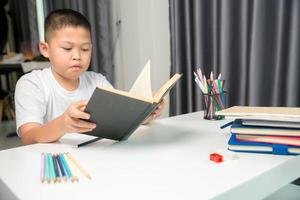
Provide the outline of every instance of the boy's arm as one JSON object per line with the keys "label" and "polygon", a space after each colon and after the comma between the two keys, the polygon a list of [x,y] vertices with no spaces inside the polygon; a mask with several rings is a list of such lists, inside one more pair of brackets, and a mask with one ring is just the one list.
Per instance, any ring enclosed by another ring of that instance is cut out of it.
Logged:
{"label": "boy's arm", "polygon": [[59,128],[60,126],[60,122],[59,118],[56,118],[48,123],[43,125],[36,123],[27,123],[23,125],[19,128],[19,133],[24,144],[43,143],[52,142],[57,140],[64,135],[63,131]]}
{"label": "boy's arm", "polygon": [[53,142],[57,140],[62,137],[65,133],[72,132],[81,132],[79,133],[90,131],[96,127],[95,123],[90,123],[81,119],[89,119],[90,115],[84,112],[83,111],[87,103],[86,101],[79,101],[70,105],[66,112],[60,116],[47,123],[42,125],[38,123],[27,123],[23,125],[19,128],[19,132],[23,142],[26,144],[38,143],[42,143]]}

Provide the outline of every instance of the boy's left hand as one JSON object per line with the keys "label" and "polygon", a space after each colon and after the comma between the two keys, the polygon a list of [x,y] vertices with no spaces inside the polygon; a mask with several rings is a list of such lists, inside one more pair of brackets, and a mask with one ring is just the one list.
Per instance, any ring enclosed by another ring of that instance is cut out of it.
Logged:
{"label": "boy's left hand", "polygon": [[165,106],[165,99],[163,99],[159,104],[157,108],[150,114],[148,118],[146,118],[142,124],[147,124],[151,122],[152,120],[156,119],[161,116],[163,110]]}

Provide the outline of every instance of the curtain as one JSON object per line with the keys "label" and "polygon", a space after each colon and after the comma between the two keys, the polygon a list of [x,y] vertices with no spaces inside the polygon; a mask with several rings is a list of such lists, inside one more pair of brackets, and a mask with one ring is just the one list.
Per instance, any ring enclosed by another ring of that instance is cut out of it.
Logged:
{"label": "curtain", "polygon": [[[92,28],[92,34],[93,50],[90,70],[104,74],[111,83],[114,83],[113,70],[112,55],[110,43],[109,20],[109,0],[92,0],[88,1],[78,0],[43,0],[44,4],[45,16],[51,11],[55,9],[68,8],[78,11],[85,15],[91,24]],[[14,37],[16,42],[16,52],[23,52],[22,46],[26,48],[29,45],[35,45],[37,50],[37,46],[39,42],[37,23],[36,6],[36,0],[28,0],[24,1],[14,0],[9,0],[9,5],[10,9],[9,13],[13,20]]]}
{"label": "curtain", "polygon": [[15,43],[16,46],[11,48],[16,50],[16,52],[21,52],[25,50],[21,48],[27,48],[26,45],[34,45],[33,50],[37,50],[37,48],[39,41],[38,30],[37,25],[36,4],[36,0],[28,0],[24,1],[14,0],[9,0],[9,14],[12,19],[13,25],[13,31]]}
{"label": "curtain", "polygon": [[91,66],[90,69],[96,72],[99,72],[106,76],[109,81],[113,84],[114,80],[113,74],[113,70],[112,55],[110,43],[109,20],[109,0],[91,0],[87,1],[81,0],[44,0],[46,9],[45,16],[51,11],[56,9],[69,8],[77,11],[81,13],[88,19],[91,24],[92,30],[92,40],[93,46]]}
{"label": "curtain", "polygon": [[174,115],[196,111],[203,108],[202,96],[193,79],[193,71],[199,66],[207,77],[212,70],[216,74],[221,73],[225,82],[225,89],[228,93],[226,98],[227,106],[238,105],[263,106],[300,106],[300,58],[300,41],[299,37],[300,27],[300,1],[296,0],[170,0],[171,59],[171,73],[179,72],[183,74],[183,78],[170,95],[170,115]]}

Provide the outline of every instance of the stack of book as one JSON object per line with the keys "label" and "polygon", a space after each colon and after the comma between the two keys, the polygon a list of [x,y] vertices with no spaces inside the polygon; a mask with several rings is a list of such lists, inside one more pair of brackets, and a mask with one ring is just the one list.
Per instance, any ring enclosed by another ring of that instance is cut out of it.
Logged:
{"label": "stack of book", "polygon": [[296,155],[300,154],[300,108],[282,107],[255,107],[236,106],[217,112],[217,115],[227,116],[225,118],[234,118],[234,121],[230,124],[231,136],[228,142],[228,149],[233,151],[242,152],[270,153],[284,155]]}

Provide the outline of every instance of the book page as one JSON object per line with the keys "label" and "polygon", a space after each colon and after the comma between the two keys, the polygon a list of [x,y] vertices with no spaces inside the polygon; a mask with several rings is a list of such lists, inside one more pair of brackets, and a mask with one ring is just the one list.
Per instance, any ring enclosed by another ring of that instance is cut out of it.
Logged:
{"label": "book page", "polygon": [[154,102],[158,102],[157,103],[161,100],[161,98],[165,96],[168,91],[174,86],[177,81],[182,75],[176,73],[176,74],[172,76],[172,78],[167,81],[155,94],[154,97]]}
{"label": "book page", "polygon": [[150,60],[149,60],[136,80],[133,85],[129,92],[131,94],[144,97],[146,98],[153,99],[151,85],[151,77],[150,64]]}

